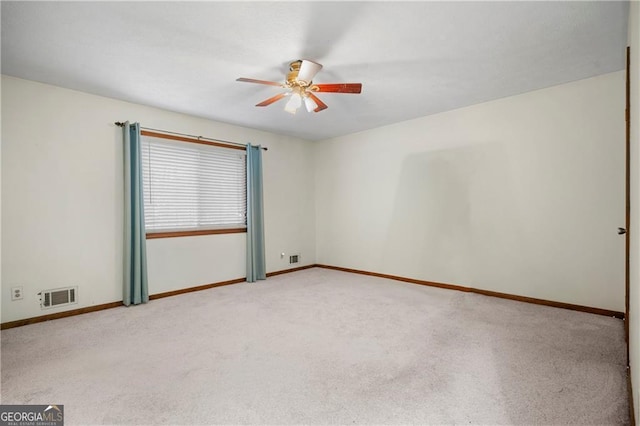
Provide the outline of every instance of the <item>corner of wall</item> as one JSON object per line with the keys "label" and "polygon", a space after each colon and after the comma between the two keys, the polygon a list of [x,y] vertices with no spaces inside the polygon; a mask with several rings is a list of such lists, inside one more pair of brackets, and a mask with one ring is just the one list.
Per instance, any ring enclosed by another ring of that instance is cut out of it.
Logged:
{"label": "corner of wall", "polygon": [[631,0],[629,11],[628,36],[628,44],[630,48],[630,121],[631,165],[630,169],[631,175],[630,183],[631,187],[630,263],[629,318],[629,362],[631,373],[632,400],[634,407],[636,421],[640,420],[640,296],[640,163],[638,159],[640,155],[640,19],[640,2]]}

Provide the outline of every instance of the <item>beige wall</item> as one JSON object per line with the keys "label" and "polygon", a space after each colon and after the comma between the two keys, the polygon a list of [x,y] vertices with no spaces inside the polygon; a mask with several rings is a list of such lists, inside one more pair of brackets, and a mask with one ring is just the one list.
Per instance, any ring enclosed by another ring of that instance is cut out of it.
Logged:
{"label": "beige wall", "polygon": [[[2,80],[2,322],[56,312],[39,310],[36,293],[43,289],[79,284],[79,303],[74,308],[115,301],[121,298],[122,159],[120,130],[112,122],[128,119],[150,127],[266,145],[270,150],[264,155],[267,257],[268,272],[289,268],[279,253],[301,253],[302,265],[320,263],[469,286],[520,295],[624,311],[623,241],[614,231],[624,223],[623,72],[618,72],[334,139],[315,143],[220,123],[4,76]],[[151,294],[244,276],[244,234],[152,240],[148,242]],[[10,302],[10,287],[24,286],[25,300]]]}
{"label": "beige wall", "polygon": [[624,225],[624,72],[618,72],[316,143],[316,226],[318,263],[472,287],[624,312],[624,238],[616,235],[616,228]]}
{"label": "beige wall", "polygon": [[[122,202],[123,194],[121,129],[113,125],[115,121],[139,121],[143,126],[267,146],[269,150],[264,154],[265,232],[268,272],[291,268],[279,253],[300,253],[302,261],[298,266],[315,263],[313,145],[306,141],[211,121],[24,80],[2,76],[2,322],[122,300]],[[148,240],[149,288],[151,294],[231,279],[245,277],[245,234],[233,234]],[[42,289],[79,285],[78,304],[69,307],[40,310],[37,293]],[[10,289],[14,286],[24,286],[24,300],[10,301]]]}

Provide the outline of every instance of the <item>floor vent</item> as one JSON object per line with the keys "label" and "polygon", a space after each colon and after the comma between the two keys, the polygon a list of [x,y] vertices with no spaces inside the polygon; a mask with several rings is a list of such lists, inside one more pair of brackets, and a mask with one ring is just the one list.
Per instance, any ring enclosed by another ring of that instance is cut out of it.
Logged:
{"label": "floor vent", "polygon": [[41,308],[46,309],[54,307],[72,304],[76,303],[77,299],[77,287],[68,287],[66,288],[55,289],[49,290],[45,290],[39,293],[40,297]]}
{"label": "floor vent", "polygon": [[299,255],[297,254],[295,255],[291,255],[289,259],[289,263],[291,264],[298,263],[299,261]]}

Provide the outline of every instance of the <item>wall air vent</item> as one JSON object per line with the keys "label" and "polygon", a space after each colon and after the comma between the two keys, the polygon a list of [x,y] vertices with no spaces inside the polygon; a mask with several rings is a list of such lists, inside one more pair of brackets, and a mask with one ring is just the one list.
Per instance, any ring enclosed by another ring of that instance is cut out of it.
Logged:
{"label": "wall air vent", "polygon": [[299,261],[299,254],[295,254],[297,255],[290,255],[289,259],[289,263],[291,264],[298,263]]}
{"label": "wall air vent", "polygon": [[68,287],[66,288],[61,288],[57,289],[45,290],[39,293],[40,297],[40,303],[42,309],[47,309],[55,307],[73,304],[77,302],[77,287]]}

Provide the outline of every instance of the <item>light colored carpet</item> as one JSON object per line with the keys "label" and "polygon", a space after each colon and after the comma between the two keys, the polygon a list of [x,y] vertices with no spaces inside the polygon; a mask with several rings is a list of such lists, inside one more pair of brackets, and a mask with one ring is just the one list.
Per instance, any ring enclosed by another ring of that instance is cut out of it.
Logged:
{"label": "light colored carpet", "polygon": [[2,404],[64,404],[66,424],[531,424],[628,424],[628,418],[623,321],[606,317],[316,268],[269,278],[266,282],[239,284],[157,300],[143,306],[114,309],[2,331]]}

